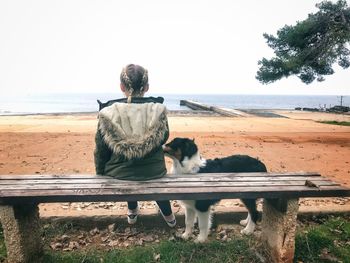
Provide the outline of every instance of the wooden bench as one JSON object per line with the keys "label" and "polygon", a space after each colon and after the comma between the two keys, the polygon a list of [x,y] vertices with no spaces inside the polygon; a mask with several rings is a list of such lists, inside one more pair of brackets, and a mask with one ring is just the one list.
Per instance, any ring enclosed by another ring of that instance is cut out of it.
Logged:
{"label": "wooden bench", "polygon": [[350,189],[341,186],[315,173],[229,173],[223,174],[170,175],[160,179],[144,182],[122,181],[102,176],[77,174],[71,175],[0,175],[0,216],[7,248],[8,262],[36,262],[35,258],[41,255],[42,249],[40,223],[38,209],[38,203],[70,202],[123,201],[208,199],[260,198],[264,198],[262,221],[262,243],[266,248],[275,262],[292,262],[294,255],[295,232],[297,223],[298,197],[333,197],[350,196]]}

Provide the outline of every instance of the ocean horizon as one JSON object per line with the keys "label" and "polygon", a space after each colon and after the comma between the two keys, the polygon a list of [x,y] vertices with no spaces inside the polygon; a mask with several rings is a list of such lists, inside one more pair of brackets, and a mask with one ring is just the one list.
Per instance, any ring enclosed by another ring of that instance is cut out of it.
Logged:
{"label": "ocean horizon", "polygon": [[[336,105],[340,105],[340,96],[332,95],[251,95],[226,94],[221,95],[203,94],[154,94],[150,93],[149,96],[161,96],[165,98],[164,103],[169,110],[191,110],[185,106],[180,106],[180,100],[192,100],[213,106],[230,108],[235,109],[284,109],[289,110],[297,107],[320,108],[326,107],[328,108]],[[34,94],[19,96],[2,96],[0,99],[0,115],[34,114],[47,113],[57,113],[94,112],[98,111],[98,106],[97,99],[103,102],[119,98],[120,94],[110,93],[58,93],[56,94]],[[343,106],[350,106],[350,96],[343,96]]]}

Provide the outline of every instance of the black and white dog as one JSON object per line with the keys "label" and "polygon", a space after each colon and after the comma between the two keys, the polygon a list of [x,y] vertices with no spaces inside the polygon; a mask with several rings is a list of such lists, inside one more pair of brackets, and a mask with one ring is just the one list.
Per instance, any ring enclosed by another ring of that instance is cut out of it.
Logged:
{"label": "black and white dog", "polygon": [[[267,170],[264,164],[259,160],[246,155],[234,155],[222,158],[218,158],[211,160],[206,160],[201,158],[197,146],[193,140],[186,138],[175,138],[170,142],[163,146],[164,153],[173,160],[173,164],[170,173],[175,174],[213,173],[258,172],[266,172]],[[196,219],[198,219],[199,235],[196,242],[206,242],[211,224],[210,207],[221,200],[181,200],[181,202],[185,208],[185,215],[186,229],[182,236],[184,239],[188,239],[192,233],[192,229]],[[258,217],[258,213],[256,207],[256,199],[242,199],[241,201],[244,203],[249,212],[247,218],[239,223],[245,227],[240,233],[248,235],[254,232]]]}

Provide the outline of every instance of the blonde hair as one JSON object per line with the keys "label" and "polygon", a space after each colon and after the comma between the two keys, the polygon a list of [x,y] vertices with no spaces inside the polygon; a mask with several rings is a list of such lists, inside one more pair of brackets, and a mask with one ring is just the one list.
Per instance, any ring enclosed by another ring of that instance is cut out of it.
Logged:
{"label": "blonde hair", "polygon": [[128,103],[132,102],[131,101],[131,97],[133,96],[138,97],[142,95],[145,90],[148,86],[148,71],[144,68],[141,66],[133,64],[129,64],[125,67],[124,67],[120,75],[120,80],[129,94],[128,99]]}

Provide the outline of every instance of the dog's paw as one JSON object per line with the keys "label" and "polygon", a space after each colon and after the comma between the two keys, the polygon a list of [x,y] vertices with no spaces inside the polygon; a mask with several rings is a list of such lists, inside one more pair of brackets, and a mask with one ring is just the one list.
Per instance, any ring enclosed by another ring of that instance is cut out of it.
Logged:
{"label": "dog's paw", "polygon": [[243,229],[239,232],[243,235],[249,235],[253,234],[253,233],[255,229],[256,228],[247,228],[247,227]]}
{"label": "dog's paw", "polygon": [[184,232],[181,236],[182,239],[187,240],[190,238],[191,234],[191,233]]}
{"label": "dog's paw", "polygon": [[248,219],[245,219],[240,221],[240,225],[245,226],[248,224]]}
{"label": "dog's paw", "polygon": [[193,241],[196,243],[204,243],[208,240],[206,239],[208,238],[199,236]]}

